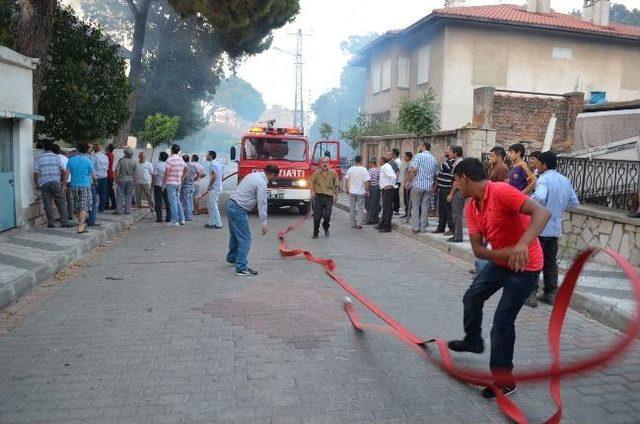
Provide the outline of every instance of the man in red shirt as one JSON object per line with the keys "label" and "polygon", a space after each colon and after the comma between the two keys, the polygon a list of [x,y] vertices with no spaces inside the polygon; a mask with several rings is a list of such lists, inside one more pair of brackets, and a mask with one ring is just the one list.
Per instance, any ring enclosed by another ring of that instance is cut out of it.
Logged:
{"label": "man in red shirt", "polygon": [[[479,271],[463,297],[465,338],[461,340],[450,341],[448,345],[451,351],[481,353],[484,349],[481,327],[484,302],[502,288],[502,296],[495,312],[490,336],[491,340],[490,367],[496,379],[496,386],[506,395],[513,393],[516,387],[511,375],[515,338],[515,320],[526,299],[537,285],[539,274],[543,266],[543,255],[538,238],[550,217],[550,212],[508,183],[487,181],[483,163],[474,158],[467,158],[458,164],[454,171],[456,184],[464,197],[470,199],[465,210],[471,244],[476,258],[488,260],[487,265]],[[487,386],[482,392],[483,397],[490,398],[495,396],[493,389]],[[483,246],[484,239],[490,244],[491,248]]]}

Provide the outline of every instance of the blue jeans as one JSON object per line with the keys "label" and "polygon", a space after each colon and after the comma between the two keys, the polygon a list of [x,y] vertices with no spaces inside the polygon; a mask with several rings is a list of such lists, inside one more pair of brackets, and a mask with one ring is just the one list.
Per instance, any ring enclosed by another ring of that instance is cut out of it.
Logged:
{"label": "blue jeans", "polygon": [[227,262],[236,264],[236,271],[245,271],[248,266],[248,258],[251,242],[251,235],[248,212],[234,201],[230,199],[227,203],[227,214],[229,222],[230,236],[229,247],[229,251],[226,258]]}
{"label": "blue jeans", "polygon": [[491,339],[490,368],[494,370],[505,370],[510,371],[513,367],[513,354],[516,335],[515,330],[515,321],[519,312],[525,301],[532,292],[538,281],[539,272],[526,271],[522,272],[515,272],[489,261],[481,268],[463,297],[465,341],[476,346],[482,343],[481,327],[482,323],[484,302],[502,287],[502,295],[494,315],[493,324],[490,335]]}
{"label": "blue jeans", "polygon": [[96,188],[99,201],[98,209],[100,213],[101,212],[108,208],[109,190],[108,182],[108,178],[104,177],[106,178],[101,178],[97,179],[97,184]]}
{"label": "blue jeans", "polygon": [[185,220],[184,211],[181,204],[180,199],[180,193],[181,185],[176,185],[168,184],[166,188],[168,195],[170,206],[171,213],[172,223],[180,222]]}
{"label": "blue jeans", "polygon": [[182,185],[181,196],[180,198],[183,210],[184,219],[190,222],[193,218],[193,209],[194,205],[193,201],[194,185]]}
{"label": "blue jeans", "polygon": [[209,197],[208,201],[209,207],[209,224],[218,227],[222,227],[222,221],[218,205],[218,201],[220,190],[212,189],[209,193]]}
{"label": "blue jeans", "polygon": [[92,198],[92,206],[90,211],[89,212],[87,223],[89,225],[95,225],[96,223],[98,209],[97,211],[97,205],[98,203],[96,186],[92,184],[91,188]]}

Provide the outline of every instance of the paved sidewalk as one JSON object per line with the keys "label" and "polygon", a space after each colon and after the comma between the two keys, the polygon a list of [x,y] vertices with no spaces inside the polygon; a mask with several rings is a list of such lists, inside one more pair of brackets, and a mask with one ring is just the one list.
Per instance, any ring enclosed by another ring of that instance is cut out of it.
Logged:
{"label": "paved sidewalk", "polygon": [[40,284],[99,244],[106,242],[119,232],[135,223],[149,214],[149,209],[135,209],[133,214],[121,216],[109,213],[102,213],[98,215],[98,222],[102,225],[90,229],[89,234],[77,234],[77,228],[58,228],[36,227],[28,229],[16,229],[0,234],[0,309],[18,300]]}
{"label": "paved sidewalk", "polygon": [[[574,294],[571,307],[607,325],[620,330],[625,330],[628,322],[632,316],[636,305],[631,285],[619,268],[600,264],[588,263],[580,278]],[[473,264],[475,260],[465,227],[465,241],[461,243],[451,243],[446,240],[450,237],[439,234],[425,233],[415,234],[411,231],[411,226],[398,216],[394,216],[393,223],[393,229],[398,232],[453,256]],[[346,211],[350,210],[347,194],[341,194],[336,206]],[[564,277],[564,271],[571,265],[567,259],[560,261],[560,282]],[[430,218],[430,224],[429,231],[433,231],[438,218]],[[559,252],[560,257],[563,252]]]}

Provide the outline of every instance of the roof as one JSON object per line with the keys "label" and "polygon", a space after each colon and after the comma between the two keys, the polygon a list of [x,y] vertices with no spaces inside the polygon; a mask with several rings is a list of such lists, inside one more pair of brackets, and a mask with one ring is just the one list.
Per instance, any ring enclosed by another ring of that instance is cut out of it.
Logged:
{"label": "roof", "polygon": [[431,14],[446,17],[462,17],[473,18],[504,23],[522,24],[546,27],[552,29],[586,32],[624,38],[631,38],[640,39],[640,27],[613,23],[607,26],[600,26],[585,21],[579,16],[560,13],[533,13],[527,12],[526,7],[512,4],[464,7],[455,7],[436,9]]}
{"label": "roof", "polygon": [[373,47],[378,45],[387,40],[397,38],[410,33],[436,20],[455,20],[499,24],[559,31],[587,35],[591,35],[635,41],[640,41],[640,27],[613,23],[607,26],[600,26],[582,20],[580,16],[558,13],[533,13],[527,12],[526,6],[510,4],[461,7],[453,7],[436,9],[430,14],[404,29],[399,31],[389,31],[362,48],[358,56],[351,62],[354,64],[360,61],[365,53]]}

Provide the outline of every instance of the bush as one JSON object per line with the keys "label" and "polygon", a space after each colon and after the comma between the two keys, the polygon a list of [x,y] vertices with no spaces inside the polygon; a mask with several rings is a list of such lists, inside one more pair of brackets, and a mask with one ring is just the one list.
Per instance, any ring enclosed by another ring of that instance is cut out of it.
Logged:
{"label": "bush", "polygon": [[402,100],[400,107],[398,119],[398,124],[405,132],[415,134],[431,134],[435,132],[439,129],[439,107],[431,88],[419,98],[413,101],[407,98]]}

